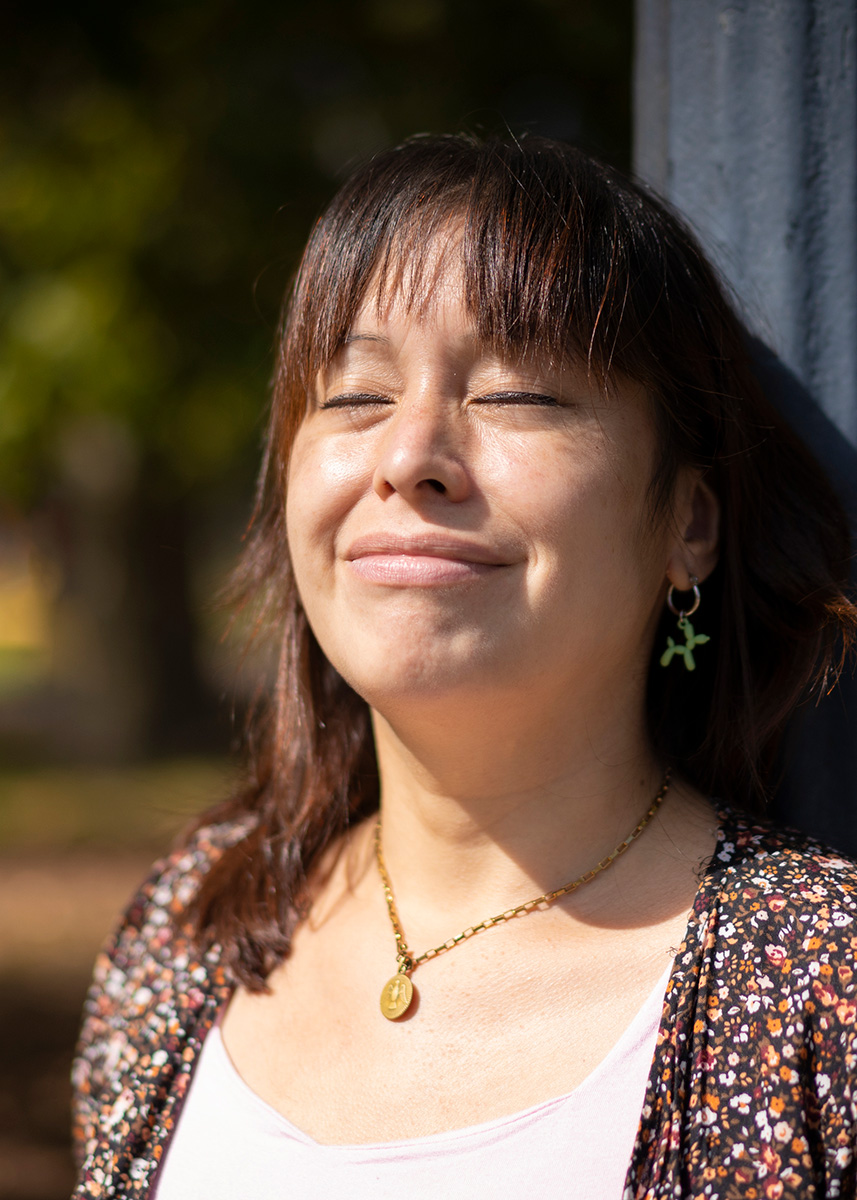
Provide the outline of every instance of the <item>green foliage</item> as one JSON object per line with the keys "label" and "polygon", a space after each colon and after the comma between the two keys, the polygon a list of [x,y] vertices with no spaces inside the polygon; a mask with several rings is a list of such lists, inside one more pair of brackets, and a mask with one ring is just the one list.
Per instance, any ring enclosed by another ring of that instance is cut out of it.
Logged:
{"label": "green foliage", "polygon": [[[205,363],[188,342],[182,342],[151,273],[151,261],[181,210],[179,201],[186,182],[185,156],[179,134],[158,128],[139,97],[89,82],[35,122],[19,113],[7,121],[0,151],[0,244],[3,256],[3,295],[0,319],[0,472],[6,488],[19,500],[33,499],[49,484],[56,465],[57,444],[66,429],[94,413],[119,421],[148,450],[166,473],[180,480],[214,477],[231,463],[253,429],[262,389],[232,344]],[[177,280],[179,291],[189,292],[198,283],[198,269]],[[200,393],[209,393],[209,405],[200,405]]]}

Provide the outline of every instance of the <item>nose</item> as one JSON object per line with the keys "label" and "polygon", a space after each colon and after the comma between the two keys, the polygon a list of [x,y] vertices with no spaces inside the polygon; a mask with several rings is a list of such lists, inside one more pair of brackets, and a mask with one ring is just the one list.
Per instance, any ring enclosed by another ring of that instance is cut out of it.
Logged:
{"label": "nose", "polygon": [[386,424],[373,480],[374,491],[384,500],[397,493],[412,503],[426,496],[439,494],[454,502],[460,502],[470,493],[470,475],[465,459],[465,431],[460,428],[461,414],[442,400],[421,398],[411,401],[404,399],[399,401],[396,412]]}

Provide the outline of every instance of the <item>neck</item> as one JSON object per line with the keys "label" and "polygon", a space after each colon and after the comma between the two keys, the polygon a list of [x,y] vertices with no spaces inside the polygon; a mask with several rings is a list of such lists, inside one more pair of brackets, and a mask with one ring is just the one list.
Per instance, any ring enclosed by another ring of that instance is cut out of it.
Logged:
{"label": "neck", "polygon": [[[405,911],[421,911],[428,923],[468,923],[554,888],[592,868],[629,834],[651,803],[662,782],[663,769],[651,751],[641,722],[614,709],[599,722],[597,711],[578,723],[552,719],[550,713],[518,708],[513,722],[504,723],[496,709],[485,711],[474,705],[465,721],[434,712],[431,721],[373,716],[381,777],[384,855],[399,900]],[[568,717],[568,703],[551,709]]]}

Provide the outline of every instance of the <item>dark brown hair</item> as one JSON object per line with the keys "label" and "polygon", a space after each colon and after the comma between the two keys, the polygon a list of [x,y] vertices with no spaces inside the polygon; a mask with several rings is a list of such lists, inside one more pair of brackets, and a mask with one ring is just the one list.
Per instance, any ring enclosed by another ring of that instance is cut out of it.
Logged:
{"label": "dark brown hair", "polygon": [[[506,353],[584,359],[605,386],[616,372],[643,383],[653,401],[660,451],[650,490],[653,515],[667,508],[677,469],[687,463],[703,469],[722,506],[721,561],[706,585],[697,629],[712,638],[694,673],[650,669],[648,708],[653,745],[701,790],[743,805],[761,804],[769,790],[777,735],[797,702],[832,679],[857,625],[857,613],[844,592],[850,541],[843,510],[814,460],[767,400],[751,370],[744,332],[696,241],[680,220],[648,191],[571,147],[534,137],[511,144],[460,137],[420,137],[376,157],[347,181],[312,231],[285,314],[262,474],[246,552],[237,577],[238,594],[278,660],[276,679],[264,687],[248,721],[246,780],[233,797],[205,819],[249,821],[249,830],[212,868],[190,913],[202,942],[220,941],[239,980],[256,990],[286,953],[310,868],[349,822],[378,806],[378,779],[367,707],[326,660],[309,627],[292,577],[285,531],[286,474],[290,448],[316,374],[341,347],[369,285],[400,286],[406,262],[409,299],[417,305],[432,282],[423,277],[435,235],[460,229],[465,297],[479,335]],[[667,614],[655,646],[664,644]]]}

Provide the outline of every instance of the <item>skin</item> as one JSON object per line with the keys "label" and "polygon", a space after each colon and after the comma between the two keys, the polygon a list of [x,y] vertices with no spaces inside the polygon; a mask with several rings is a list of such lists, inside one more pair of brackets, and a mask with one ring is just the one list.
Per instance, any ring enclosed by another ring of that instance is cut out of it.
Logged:
{"label": "skin", "polygon": [[[348,342],[320,379],[293,449],[287,499],[289,543],[302,601],[320,644],[337,669],[372,706],[381,778],[384,852],[409,944],[417,954],[469,926],[584,873],[623,840],[649,806],[664,774],[646,736],[643,695],[654,630],[670,582],[685,589],[692,574],[703,582],[717,560],[717,501],[696,471],[681,471],[669,516],[655,520],[646,498],[657,451],[649,398],[630,380],[613,380],[607,397],[583,367],[503,361],[475,338],[454,266],[443,267],[427,308],[411,313],[398,292],[380,314],[371,294],[358,315]],[[404,1020],[390,1024],[377,1010],[381,986],[395,970],[395,945],[372,852],[373,821],[356,827],[317,873],[311,914],[296,932],[291,956],[272,974],[266,995],[236,994],[223,1021],[224,1042],[238,1070],[259,1095],[319,1142],[384,1142],[479,1123],[573,1090],[608,1052],[666,969],[682,938],[701,863],[713,850],[715,823],[707,803],[678,779],[657,817],[628,852],[593,882],[544,911],[493,928],[414,972],[418,1000]]]}

